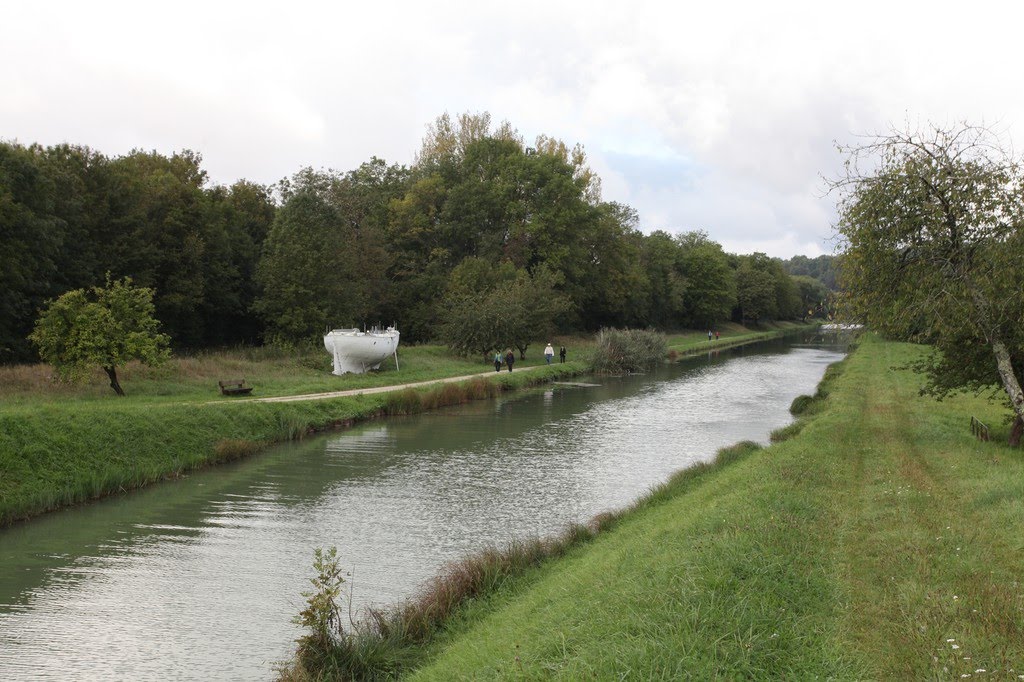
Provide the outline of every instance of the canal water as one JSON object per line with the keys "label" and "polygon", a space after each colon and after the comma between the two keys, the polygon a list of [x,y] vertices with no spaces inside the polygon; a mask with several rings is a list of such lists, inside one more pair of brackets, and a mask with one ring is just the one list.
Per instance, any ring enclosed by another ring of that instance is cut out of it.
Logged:
{"label": "canal water", "polygon": [[555,385],[413,417],[385,420],[275,448],[250,459],[131,494],[48,515],[0,532],[0,679],[254,680],[274,678],[274,663],[288,658],[301,631],[291,621],[302,607],[315,548],[336,546],[348,576],[354,610],[368,603],[389,604],[412,594],[447,561],[511,539],[552,534],[567,525],[628,504],[678,470],[712,458],[718,448],[746,439],[767,443],[770,431],[791,421],[787,408],[795,396],[813,392],[827,365],[842,358],[843,348],[812,339],[793,339],[713,354],[640,376],[581,378],[576,386]]}

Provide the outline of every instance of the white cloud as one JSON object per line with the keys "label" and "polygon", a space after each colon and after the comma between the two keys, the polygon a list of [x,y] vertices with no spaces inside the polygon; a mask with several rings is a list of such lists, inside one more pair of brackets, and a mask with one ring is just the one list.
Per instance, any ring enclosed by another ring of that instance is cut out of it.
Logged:
{"label": "white cloud", "polygon": [[634,205],[645,228],[704,229],[735,252],[765,251],[780,256],[828,251],[834,201],[822,197],[820,175],[835,175],[840,159],[831,143],[906,120],[1002,122],[1011,134],[1024,122],[1024,92],[1015,87],[1020,8],[999,2],[865,2],[840,7],[818,2],[663,3],[519,3],[513,7],[480,3],[211,3],[188,0],[171,5],[124,2],[71,3],[44,0],[5,7],[5,39],[0,46],[0,138],[48,144],[69,140],[115,155],[139,147],[168,153],[185,147],[200,151],[213,180],[227,183],[241,177],[270,183],[307,165],[349,169],[376,154],[393,162],[411,163],[427,124],[442,112],[487,111],[519,128],[529,142],[539,132],[584,144],[604,182],[605,198]]}

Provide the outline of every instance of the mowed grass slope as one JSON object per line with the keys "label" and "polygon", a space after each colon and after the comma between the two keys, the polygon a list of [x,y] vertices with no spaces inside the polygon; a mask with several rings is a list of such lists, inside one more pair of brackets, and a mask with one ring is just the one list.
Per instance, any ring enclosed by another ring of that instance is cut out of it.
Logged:
{"label": "mowed grass slope", "polygon": [[485,679],[962,679],[1020,679],[1024,669],[1024,469],[1021,452],[972,439],[967,424],[972,413],[996,427],[996,439],[1007,436],[1000,407],[968,395],[939,403],[919,396],[920,377],[895,368],[918,356],[922,348],[868,338],[824,388],[829,397],[813,406],[798,435],[703,476],[683,477],[605,534],[494,595],[469,606],[425,654],[429,662],[411,676],[418,680]]}

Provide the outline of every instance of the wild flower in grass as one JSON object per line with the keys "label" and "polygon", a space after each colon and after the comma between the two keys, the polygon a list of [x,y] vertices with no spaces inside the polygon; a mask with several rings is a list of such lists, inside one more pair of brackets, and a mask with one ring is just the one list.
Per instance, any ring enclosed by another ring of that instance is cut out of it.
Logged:
{"label": "wild flower in grass", "polygon": [[951,647],[953,650],[957,650],[961,647],[960,646],[956,644],[952,644]]}
{"label": "wild flower in grass", "polygon": [[954,643],[956,640],[952,638],[946,640],[948,644],[949,643]]}

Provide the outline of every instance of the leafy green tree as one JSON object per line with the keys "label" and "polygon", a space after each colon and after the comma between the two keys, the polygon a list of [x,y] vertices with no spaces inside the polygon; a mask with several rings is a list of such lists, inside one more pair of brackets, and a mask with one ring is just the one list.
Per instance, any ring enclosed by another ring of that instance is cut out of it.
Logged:
{"label": "leafy green tree", "polygon": [[403,337],[413,341],[430,339],[435,331],[436,309],[440,293],[444,291],[448,274],[455,265],[441,222],[441,216],[447,196],[447,188],[440,174],[432,174],[413,182],[403,197],[391,200],[388,221],[385,234],[388,252],[391,256],[388,272],[391,285],[387,302],[392,313],[385,318],[400,320]]}
{"label": "leafy green tree", "polygon": [[615,202],[603,202],[596,207],[597,218],[580,238],[586,250],[584,261],[584,280],[574,293],[575,315],[567,320],[588,330],[618,325],[641,326],[649,324],[649,295],[648,276],[642,258],[647,237],[638,230],[639,218],[635,209]]}
{"label": "leafy green tree", "polygon": [[155,289],[156,314],[175,343],[188,346],[202,346],[204,335],[202,308],[210,287],[209,278],[211,262],[219,262],[220,253],[211,253],[208,226],[208,202],[203,190],[207,178],[199,154],[186,150],[168,157],[155,152],[134,151],[111,162],[110,217],[106,232],[111,236],[101,260],[109,271],[130,276],[141,285]]}
{"label": "leafy green tree", "polygon": [[830,308],[830,290],[820,280],[805,275],[793,276],[793,281],[799,293],[802,319],[815,316],[826,317]]}
{"label": "leafy green tree", "polygon": [[776,287],[777,279],[770,259],[764,253],[756,253],[749,256],[742,256],[740,265],[736,272],[737,292],[737,300],[741,320],[752,320],[755,324],[765,319],[775,319],[779,312]]}
{"label": "leafy green tree", "polygon": [[472,257],[466,259],[453,271],[449,286],[441,306],[443,322],[440,328],[442,340],[454,350],[466,354],[481,354],[486,360],[492,350],[515,346],[523,357],[530,343],[551,334],[557,318],[568,310],[568,301],[556,288],[559,276],[542,267],[532,275],[505,262],[496,267],[483,259]]}
{"label": "leafy green tree", "polygon": [[267,338],[291,342],[307,341],[329,325],[356,326],[370,322],[396,321],[404,327],[404,319],[386,316],[394,299],[388,274],[392,257],[387,248],[386,233],[389,205],[404,193],[407,183],[406,170],[375,158],[349,173],[304,169],[278,185],[284,201],[265,240],[256,276],[261,292],[253,308],[267,324]]}
{"label": "leafy green tree", "polygon": [[645,323],[662,328],[677,326],[681,320],[684,297],[689,283],[682,271],[680,260],[681,253],[677,241],[667,232],[658,230],[653,232],[644,239],[641,260],[647,281],[648,301]]}
{"label": "leafy green tree", "polygon": [[804,317],[799,287],[796,282],[784,269],[779,259],[771,259],[771,270],[774,278],[776,298],[777,319],[792,319]]}
{"label": "leafy green tree", "polygon": [[278,211],[267,238],[256,274],[262,293],[253,307],[266,323],[267,335],[272,340],[295,343],[308,342],[329,325],[342,326],[358,324],[365,293],[359,274],[358,253],[353,249],[350,231],[335,209],[313,192],[307,191],[292,195]]}
{"label": "leafy green tree", "polygon": [[536,139],[534,147],[537,152],[555,157],[572,166],[573,170],[573,176],[577,183],[584,188],[584,196],[589,204],[596,205],[600,204],[601,190],[601,179],[587,164],[587,157],[584,147],[580,144],[576,144],[571,150],[563,141],[541,134]]}
{"label": "leafy green tree", "polygon": [[254,343],[259,340],[262,329],[259,319],[250,312],[258,294],[255,273],[261,248],[274,218],[276,208],[268,187],[242,180],[228,187],[216,186],[207,191],[208,213],[204,230],[206,246],[204,251],[205,291],[200,310],[202,315],[203,343],[207,345],[221,345],[243,342]]}
{"label": "leafy green tree", "polygon": [[771,258],[761,252],[746,256],[737,257],[736,275],[738,320],[751,319],[755,324],[763,320],[782,319],[794,319],[802,316],[800,293],[797,284],[785,270],[780,260]]}
{"label": "leafy green tree", "polygon": [[524,271],[519,271],[515,280],[507,291],[498,291],[498,295],[504,298],[509,316],[512,320],[511,339],[512,343],[520,352],[520,357],[525,358],[526,351],[531,342],[549,337],[556,328],[558,318],[566,313],[571,305],[567,296],[557,289],[561,276],[548,268],[542,265],[531,275]]}
{"label": "leafy green tree", "polygon": [[50,284],[59,274],[65,235],[60,222],[54,214],[55,190],[33,150],[9,143],[0,143],[0,293],[0,361],[28,359],[31,350],[26,342],[35,312],[53,292]]}
{"label": "leafy green tree", "polygon": [[61,378],[72,381],[81,380],[91,368],[99,366],[107,373],[111,387],[119,397],[125,395],[117,377],[117,368],[134,359],[149,365],[158,365],[169,357],[169,337],[158,332],[159,322],[154,318],[153,291],[147,288],[133,286],[130,278],[112,281],[108,275],[105,286],[69,291],[48,305],[41,314],[30,337],[44,360],[52,364]]}
{"label": "leafy green tree", "polygon": [[682,234],[676,238],[680,250],[679,265],[688,285],[682,295],[683,321],[687,326],[698,328],[711,327],[720,321],[727,320],[736,302],[736,276],[721,245],[709,239],[705,232],[695,231]]}
{"label": "leafy green tree", "polygon": [[1021,388],[1024,355],[1024,183],[1020,162],[1006,151],[1008,145],[989,129],[962,123],[954,127],[890,132],[861,147],[847,148],[847,174],[834,184],[841,191],[839,232],[844,241],[840,267],[851,310],[873,328],[896,337],[933,343],[938,352],[917,367],[929,377],[926,390],[940,397],[956,390],[1000,386],[1016,418],[1010,441],[1019,442],[1024,423],[1024,392]]}

